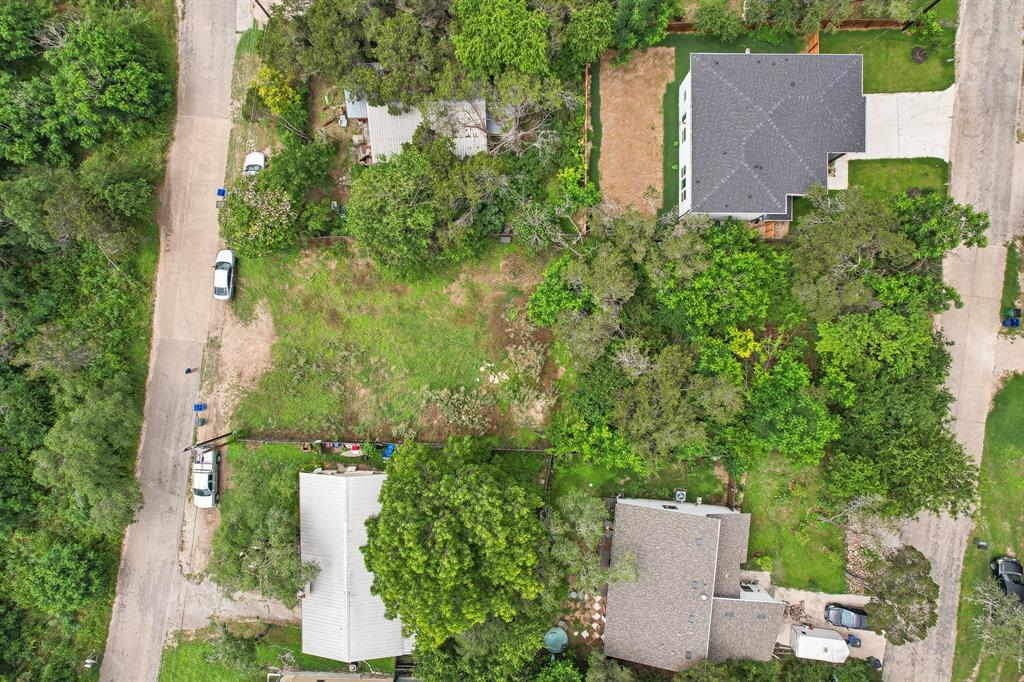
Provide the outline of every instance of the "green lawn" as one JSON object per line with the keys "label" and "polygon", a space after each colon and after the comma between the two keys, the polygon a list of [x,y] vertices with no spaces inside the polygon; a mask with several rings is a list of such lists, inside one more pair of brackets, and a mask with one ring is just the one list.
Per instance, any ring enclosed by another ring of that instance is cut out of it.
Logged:
{"label": "green lawn", "polygon": [[664,466],[647,476],[638,476],[629,470],[612,469],[605,466],[597,466],[566,459],[556,458],[551,488],[555,496],[572,489],[581,488],[590,490],[593,494],[604,497],[613,497],[620,491],[627,496],[655,499],[672,499],[675,489],[685,489],[690,500],[701,497],[723,503],[725,496],[725,486],[715,475],[713,468],[695,463],[687,464],[666,462]]}
{"label": "green lawn", "polygon": [[[200,631],[193,639],[184,639],[164,650],[159,678],[160,682],[261,682],[266,679],[265,669],[270,666],[311,671],[347,671],[349,666],[345,663],[301,653],[301,632],[299,627],[272,625],[267,634],[257,643],[256,662],[264,669],[254,675],[246,676],[224,666],[207,663],[204,657],[213,649],[213,645],[204,640],[209,631]],[[362,669],[366,671],[393,672],[393,658],[364,662]],[[263,626],[245,624],[240,627],[250,630]]]}
{"label": "green lawn", "polygon": [[898,193],[913,189],[932,190],[945,193],[949,179],[949,166],[944,160],[936,158],[910,158],[908,159],[872,159],[850,160],[849,165],[849,186],[857,185],[863,187],[867,193],[878,198],[886,198],[894,193]]}
{"label": "green lawn", "polygon": [[847,589],[845,574],[845,540],[841,529],[818,519],[817,512],[821,482],[817,468],[812,467],[795,473],[784,460],[768,461],[749,472],[742,488],[742,510],[752,515],[748,554],[751,558],[750,567],[755,568],[756,557],[770,558],[773,583],[781,586],[833,593],[845,593]]}
{"label": "green lawn", "polygon": [[753,52],[770,53],[798,53],[803,51],[802,41],[796,40],[777,46],[744,36],[731,43],[692,34],[672,34],[658,46],[675,48],[675,70],[674,79],[667,87],[663,100],[664,130],[663,152],[664,202],[663,210],[667,210],[675,205],[678,194],[678,162],[679,86],[689,71],[690,63],[690,53],[695,52],[742,52],[748,48]]}
{"label": "green lawn", "polygon": [[[841,54],[860,53],[864,55],[864,92],[872,93],[944,90],[954,83],[955,72],[954,64],[948,61],[954,58],[955,29],[946,29],[947,38],[943,47],[930,53],[928,59],[921,64],[915,64],[911,58],[911,49],[920,43],[912,36],[894,29],[862,31],[858,30],[839,31],[832,33],[823,32],[820,36],[820,52]],[[933,10],[941,21],[950,21],[956,16],[957,8],[956,0],[944,0]]]}
{"label": "green lawn", "polygon": [[589,178],[599,189],[600,183],[599,163],[601,148],[601,144],[603,131],[600,114],[601,99],[600,94],[600,60],[590,66],[591,80],[590,96],[591,106],[591,151],[589,164]]}
{"label": "green lawn", "polygon": [[[1021,464],[1024,459],[1024,384],[1024,375],[1017,375],[1006,382],[995,398],[993,408],[987,419],[979,486],[979,506],[975,514],[975,533],[966,549],[961,584],[961,597],[958,615],[958,631],[952,679],[956,681],[972,679],[972,671],[979,666],[973,680],[1018,680],[1015,664],[982,654],[980,643],[974,638],[972,621],[977,608],[964,600],[980,582],[991,580],[987,561],[996,556],[1011,553],[1019,556],[1024,549],[1024,526],[1021,515],[1024,504],[1024,475]],[[985,552],[974,547],[974,540],[985,540],[990,547]]]}
{"label": "green lawn", "polygon": [[1000,316],[1002,317],[1007,309],[1016,307],[1017,302],[1021,300],[1020,278],[1021,262],[1020,243],[1012,240],[1008,245],[1001,299]]}
{"label": "green lawn", "polygon": [[[505,313],[510,305],[521,306],[540,277],[543,262],[520,253],[515,247],[493,247],[476,263],[409,283],[393,282],[341,248],[241,261],[236,312],[246,320],[261,299],[268,300],[278,338],[272,351],[273,367],[250,394],[244,396],[235,415],[234,426],[254,433],[321,435],[329,438],[362,435],[389,437],[403,424],[416,429],[421,439],[442,440],[447,432],[423,410],[427,389],[478,387],[504,358],[507,341]],[[511,427],[504,429],[500,413],[497,426],[500,433],[513,433]]]}

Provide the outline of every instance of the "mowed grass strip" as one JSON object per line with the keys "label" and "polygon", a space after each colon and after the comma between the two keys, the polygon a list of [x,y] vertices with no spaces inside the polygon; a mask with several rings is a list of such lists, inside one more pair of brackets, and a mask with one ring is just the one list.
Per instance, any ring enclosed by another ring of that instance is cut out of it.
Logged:
{"label": "mowed grass strip", "polygon": [[833,593],[845,593],[847,589],[845,574],[846,550],[844,535],[840,528],[819,519],[817,510],[822,487],[819,469],[812,467],[794,472],[784,460],[765,461],[747,473],[746,480],[742,487],[742,511],[752,514],[748,553],[751,558],[750,566],[756,568],[756,557],[770,558],[773,583],[785,587]]}
{"label": "mowed grass strip", "polygon": [[[160,682],[252,682],[265,679],[266,673],[262,671],[249,675],[242,674],[221,664],[209,663],[204,659],[214,650],[214,644],[207,639],[210,631],[205,629],[170,646],[164,651],[159,678]],[[255,664],[264,668],[271,666],[282,668],[286,659],[292,661],[288,667],[309,671],[348,671],[348,664],[301,653],[301,631],[299,627],[272,625],[264,636],[257,642]],[[239,634],[258,634],[264,626],[258,623],[241,623],[228,626]],[[393,659],[385,659],[369,662],[375,672],[393,672]],[[368,667],[363,663],[363,669],[369,671]]]}
{"label": "mowed grass strip", "polygon": [[443,433],[429,434],[422,417],[427,390],[461,387],[474,388],[487,379],[485,364],[499,362],[503,356],[504,309],[512,303],[522,302],[539,279],[544,263],[521,255],[515,248],[491,248],[477,264],[450,268],[437,275],[404,284],[383,277],[369,263],[339,249],[290,254],[241,262],[237,312],[243,319],[250,318],[259,299],[268,300],[277,337],[272,354],[274,366],[255,390],[243,398],[235,415],[235,426],[251,432],[335,436],[391,436],[396,426],[421,427],[421,437],[444,437]]}
{"label": "mowed grass strip", "polygon": [[[945,39],[939,49],[930,51],[927,60],[917,65],[911,58],[911,50],[921,42],[913,36],[897,29],[875,30],[844,30],[833,33],[822,32],[820,36],[820,53],[845,54],[859,53],[864,55],[864,93],[880,93],[930,91],[944,90],[954,83],[955,65],[952,61],[955,55],[955,28],[945,30]],[[936,18],[946,23],[955,23],[958,11],[957,0],[942,0],[932,11]]]}
{"label": "mowed grass strip", "polygon": [[869,195],[879,199],[886,199],[895,194],[914,189],[946,193],[949,180],[949,164],[938,158],[922,157],[903,159],[858,159],[849,161],[849,186],[862,186]]}
{"label": "mowed grass strip", "polygon": [[[978,614],[978,607],[966,601],[978,584],[992,579],[988,564],[991,559],[1004,554],[1020,555],[1024,547],[1024,525],[1021,514],[1024,507],[1024,418],[1024,375],[1016,375],[1009,379],[997,394],[987,419],[979,485],[979,504],[975,514],[975,532],[965,551],[952,680],[987,680],[1009,682],[1019,680],[1016,662],[985,654],[977,638],[973,620]],[[978,550],[974,543],[977,539],[988,542],[988,550]]]}

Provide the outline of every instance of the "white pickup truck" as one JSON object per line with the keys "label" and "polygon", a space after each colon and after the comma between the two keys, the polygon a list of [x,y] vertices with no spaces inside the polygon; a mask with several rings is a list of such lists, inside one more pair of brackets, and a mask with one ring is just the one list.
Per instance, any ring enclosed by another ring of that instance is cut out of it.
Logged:
{"label": "white pickup truck", "polygon": [[217,505],[220,497],[218,485],[218,468],[219,456],[215,448],[201,448],[193,450],[192,481],[193,503],[199,508],[211,508]]}

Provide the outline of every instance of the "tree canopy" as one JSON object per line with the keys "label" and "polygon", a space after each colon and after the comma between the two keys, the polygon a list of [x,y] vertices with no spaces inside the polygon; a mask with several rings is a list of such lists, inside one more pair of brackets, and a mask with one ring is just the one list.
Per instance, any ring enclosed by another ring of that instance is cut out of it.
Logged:
{"label": "tree canopy", "polygon": [[451,441],[439,450],[417,444],[403,444],[388,469],[388,477],[380,493],[381,513],[367,521],[368,542],[363,551],[367,566],[374,574],[372,592],[382,598],[389,617],[400,618],[407,633],[416,635],[418,645],[426,649],[436,648],[451,637],[495,618],[511,622],[525,603],[538,598],[543,587],[537,575],[538,545],[542,530],[537,513],[543,502],[532,486],[518,482],[507,472],[487,462],[488,453],[472,441]]}

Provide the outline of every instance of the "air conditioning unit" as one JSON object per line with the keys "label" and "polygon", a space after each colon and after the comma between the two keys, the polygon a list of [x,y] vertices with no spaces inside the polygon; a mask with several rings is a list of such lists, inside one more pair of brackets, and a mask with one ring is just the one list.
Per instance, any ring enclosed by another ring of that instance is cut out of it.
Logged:
{"label": "air conditioning unit", "polygon": [[685,490],[678,489],[674,491],[674,498],[676,502],[681,503],[685,503],[687,496],[687,494]]}

